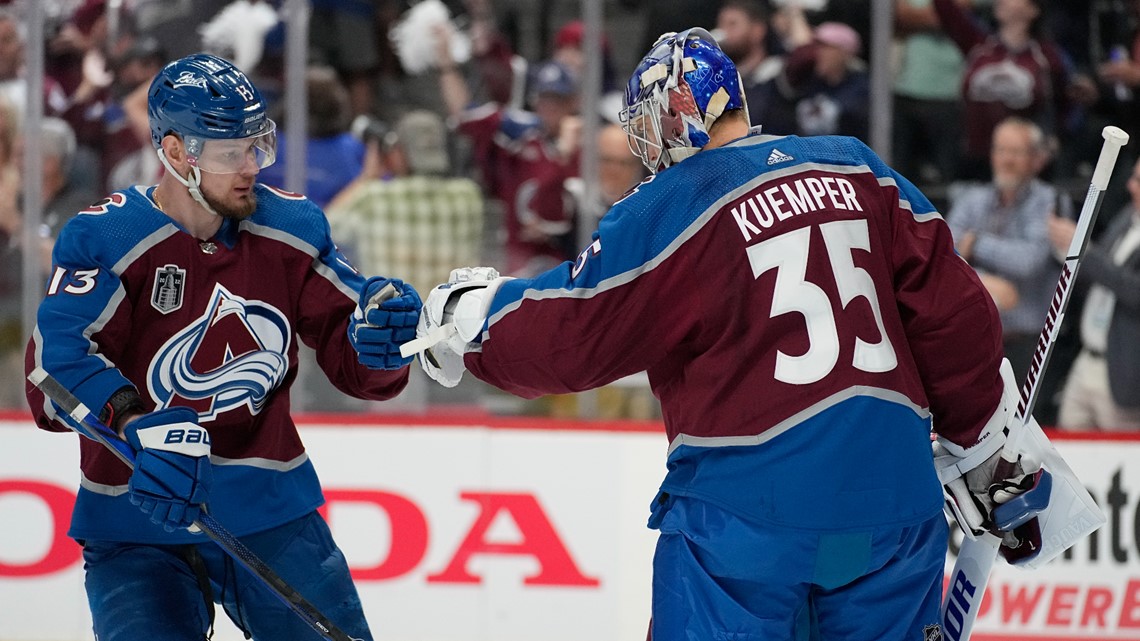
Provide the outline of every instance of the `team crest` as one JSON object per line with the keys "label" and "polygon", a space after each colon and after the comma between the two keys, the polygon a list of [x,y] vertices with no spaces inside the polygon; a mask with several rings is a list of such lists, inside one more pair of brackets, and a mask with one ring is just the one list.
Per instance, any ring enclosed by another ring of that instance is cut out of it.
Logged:
{"label": "team crest", "polygon": [[934,624],[923,627],[923,641],[943,641],[943,636],[940,624]]}
{"label": "team crest", "polygon": [[156,269],[155,280],[152,293],[151,304],[154,308],[163,314],[167,314],[180,308],[183,304],[186,270],[171,264]]}
{"label": "team crest", "polygon": [[255,415],[263,409],[270,396],[284,381],[289,371],[289,359],[292,330],[284,314],[266,301],[244,298],[229,291],[217,282],[200,315],[158,349],[148,371],[148,390],[159,408],[182,406],[194,409],[202,420],[210,420],[227,411],[242,408]]}

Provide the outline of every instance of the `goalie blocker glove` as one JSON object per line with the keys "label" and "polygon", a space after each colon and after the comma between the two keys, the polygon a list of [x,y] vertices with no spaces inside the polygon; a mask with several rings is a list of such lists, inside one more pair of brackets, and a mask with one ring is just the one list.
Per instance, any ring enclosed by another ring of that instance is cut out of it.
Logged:
{"label": "goalie blocker glove", "polygon": [[210,460],[210,439],[207,431],[198,425],[197,414],[189,408],[175,407],[160,410],[143,415],[125,425],[123,429],[127,441],[135,452],[134,469],[129,480],[128,488],[130,501],[148,515],[151,521],[171,532],[179,528],[188,528],[197,520],[208,497],[212,478],[212,468]]}
{"label": "goalie blocker glove", "polygon": [[1047,507],[1050,490],[1050,476],[1027,454],[1020,452],[1012,472],[1007,475],[1000,474],[1002,452],[1009,426],[1021,419],[1016,416],[1018,391],[1009,361],[1004,358],[1000,369],[1005,388],[998,407],[985,426],[976,444],[965,448],[939,436],[934,445],[935,463],[944,491],[948,508],[967,537],[973,540],[988,531],[1002,539],[1002,553],[1011,563],[1034,555],[1041,549],[1041,535],[1036,515]]}
{"label": "goalie blocker glove", "polygon": [[488,267],[465,267],[451,271],[448,283],[437,286],[429,294],[416,330],[417,339],[435,334],[440,340],[420,353],[420,363],[425,373],[445,387],[454,387],[459,383],[466,369],[463,359],[465,354],[479,338],[486,321],[487,312],[499,286],[509,278],[500,277],[496,269]]}
{"label": "goalie blocker glove", "polygon": [[422,307],[421,298],[412,286],[397,279],[374,277],[367,280],[361,292],[358,305],[350,320],[348,334],[350,342],[357,353],[359,363],[371,369],[394,370],[403,368],[412,362],[412,357],[402,357],[399,346],[415,338]]}

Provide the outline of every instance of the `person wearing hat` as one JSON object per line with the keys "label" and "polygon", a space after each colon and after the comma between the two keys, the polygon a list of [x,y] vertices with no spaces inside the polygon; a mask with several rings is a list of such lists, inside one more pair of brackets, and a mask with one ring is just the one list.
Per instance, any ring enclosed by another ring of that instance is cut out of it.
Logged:
{"label": "person wearing hat", "polygon": [[989,31],[955,0],[932,0],[944,32],[958,45],[966,60],[961,84],[963,143],[960,166],[955,179],[988,181],[992,175],[988,161],[992,134],[997,125],[1009,116],[1018,116],[1033,121],[1044,131],[1051,147],[1055,147],[1073,106],[1069,89],[1080,85],[1081,78],[1070,72],[1064,60],[1066,55],[1055,42],[1045,36],[1042,30],[1046,9],[1044,0],[998,0],[994,5],[995,28]]}
{"label": "person wearing hat", "polygon": [[870,80],[865,64],[859,57],[862,47],[861,38],[851,26],[838,22],[824,22],[812,29],[810,41],[797,47],[787,57],[783,72],[765,84],[765,88],[760,91],[764,103],[758,110],[757,116],[768,134],[847,135],[866,140],[868,131]]}
{"label": "person wearing hat", "polygon": [[390,130],[368,141],[364,168],[356,180],[330,203],[328,212],[334,240],[359,268],[371,274],[378,269],[401,274],[414,286],[429,286],[446,279],[454,265],[478,262],[481,256],[484,204],[483,192],[474,180],[452,175],[446,125],[438,115],[428,110],[414,110],[402,116]]}

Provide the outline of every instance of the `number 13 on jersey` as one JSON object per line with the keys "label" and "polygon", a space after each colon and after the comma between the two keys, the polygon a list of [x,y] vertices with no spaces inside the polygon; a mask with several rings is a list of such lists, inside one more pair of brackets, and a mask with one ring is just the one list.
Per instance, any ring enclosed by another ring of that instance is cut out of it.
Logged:
{"label": "number 13 on jersey", "polygon": [[[774,317],[795,311],[803,316],[808,337],[808,349],[801,355],[793,356],[777,351],[774,379],[790,384],[804,385],[814,383],[826,377],[837,364],[841,349],[833,304],[825,290],[806,279],[809,262],[811,226],[785,233],[747,248],[747,254],[755,279],[773,268],[776,272],[770,315]],[[881,339],[876,343],[870,343],[856,337],[851,366],[863,371],[877,373],[890,371],[897,366],[897,357],[885,331],[873,279],[867,271],[855,265],[852,254],[854,250],[870,251],[867,220],[843,220],[819,224],[840,299],[841,309],[860,296],[868,301]]]}

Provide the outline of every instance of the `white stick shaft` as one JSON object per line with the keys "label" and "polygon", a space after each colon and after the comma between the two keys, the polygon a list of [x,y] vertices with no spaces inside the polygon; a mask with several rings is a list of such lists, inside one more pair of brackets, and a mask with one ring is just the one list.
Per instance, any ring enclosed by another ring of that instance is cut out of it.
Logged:
{"label": "white stick shaft", "polygon": [[1081,256],[1091,234],[1102,200],[1121,148],[1129,139],[1128,133],[1116,127],[1107,125],[1101,133],[1104,140],[1067,254],[1028,372],[1021,388],[1017,415],[1021,420],[1012,422],[1002,457],[1009,462],[1016,462],[1018,446],[1023,425],[1030,420],[1039,390],[1039,384],[1050,357],[1070,299]]}
{"label": "white stick shaft", "polygon": [[[1047,364],[1067,307],[1081,257],[1100,207],[1102,199],[1121,147],[1128,142],[1128,134],[1118,128],[1110,126],[1102,130],[1103,144],[1056,289],[1025,381],[1021,388],[1016,420],[1011,422],[999,464],[1011,465],[1017,462],[1020,438],[1029,430],[1026,426],[1031,419],[1041,376]],[[999,551],[1001,540],[988,532],[973,540],[964,540],[952,571],[950,583],[943,600],[942,617],[944,637],[947,641],[965,641],[969,639],[986,589],[989,575]]]}
{"label": "white stick shaft", "polygon": [[400,349],[401,356],[407,358],[430,348],[437,344],[446,340],[456,333],[456,328],[454,323],[445,323],[444,325],[438,326],[423,336],[403,344]]}
{"label": "white stick shaft", "polygon": [[990,573],[998,555],[1001,540],[987,532],[976,540],[964,540],[948,583],[942,606],[943,638],[947,641],[965,641],[970,638],[982,601]]}

